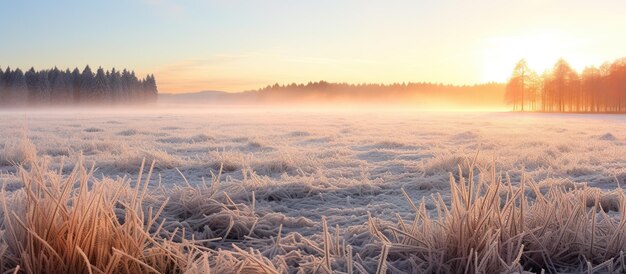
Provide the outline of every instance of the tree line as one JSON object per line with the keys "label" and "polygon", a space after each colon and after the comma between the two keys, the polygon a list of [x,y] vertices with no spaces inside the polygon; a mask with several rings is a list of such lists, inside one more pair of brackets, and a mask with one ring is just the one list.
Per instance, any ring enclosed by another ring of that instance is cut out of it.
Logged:
{"label": "tree line", "polygon": [[626,57],[610,63],[606,63],[598,67],[586,67],[580,74],[575,70],[563,59],[559,59],[551,70],[539,75],[534,71],[528,68],[526,61],[522,59],[516,65],[506,87],[505,102],[513,106],[514,111],[572,112],[626,112]]}
{"label": "tree line", "polygon": [[384,84],[366,83],[355,84],[345,83],[335,83],[323,81],[300,84],[294,83],[281,85],[276,83],[257,90],[249,91],[257,94],[257,100],[261,102],[301,102],[322,103],[331,102],[370,103],[384,103],[432,106],[445,104],[458,105],[485,106],[501,105],[504,91],[504,85],[500,83],[489,83],[473,85],[452,85],[424,82],[412,82]]}
{"label": "tree line", "polygon": [[156,101],[158,92],[154,75],[148,75],[141,80],[136,76],[134,71],[123,70],[119,71],[114,68],[106,71],[100,67],[95,72],[87,65],[81,73],[77,67],[72,71],[55,68],[38,71],[32,68],[25,72],[18,68],[13,70],[10,68],[0,69],[0,105],[11,106],[61,104],[86,104],[105,103],[109,104],[142,103]]}

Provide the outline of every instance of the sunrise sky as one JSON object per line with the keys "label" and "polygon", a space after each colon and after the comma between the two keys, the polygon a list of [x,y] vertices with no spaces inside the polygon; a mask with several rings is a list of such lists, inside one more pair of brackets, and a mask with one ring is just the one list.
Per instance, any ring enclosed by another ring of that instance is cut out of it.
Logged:
{"label": "sunrise sky", "polygon": [[552,65],[559,57],[565,58],[577,69],[626,56],[626,38],[624,34],[626,1],[621,0],[596,2],[588,1],[374,1],[352,0],[283,1],[193,0],[63,1],[0,1],[0,17],[4,23],[0,45],[0,67],[40,68],[97,66],[134,68],[139,74],[154,73],[161,92],[190,92],[204,90],[238,91],[257,88],[274,83],[304,82],[322,80],[342,82],[382,82],[424,81],[463,84],[492,81],[506,81],[515,62],[524,56],[531,67],[541,72]]}

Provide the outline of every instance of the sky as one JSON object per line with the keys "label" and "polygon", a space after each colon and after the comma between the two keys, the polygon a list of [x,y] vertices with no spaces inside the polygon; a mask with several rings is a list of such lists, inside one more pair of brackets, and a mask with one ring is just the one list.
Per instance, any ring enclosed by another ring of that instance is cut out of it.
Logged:
{"label": "sky", "polygon": [[525,57],[530,67],[540,72],[551,68],[558,58],[566,58],[575,69],[581,70],[588,65],[597,65],[626,56],[626,15],[626,1],[535,0],[521,1],[486,0],[464,1],[404,0],[382,1],[350,0],[263,0],[253,1],[231,0],[177,0],[19,1],[0,0],[0,14],[3,24],[0,46],[0,67],[38,68],[99,66],[134,69],[139,75],[154,73],[161,92],[191,92],[205,90],[241,91],[260,88],[273,83],[303,83],[320,80],[355,83],[436,82],[461,85],[507,80],[515,63]]}

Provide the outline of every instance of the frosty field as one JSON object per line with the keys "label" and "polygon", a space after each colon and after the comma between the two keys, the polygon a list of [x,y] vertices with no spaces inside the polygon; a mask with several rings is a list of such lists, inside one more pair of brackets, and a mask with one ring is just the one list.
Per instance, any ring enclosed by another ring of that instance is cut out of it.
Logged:
{"label": "frosty field", "polygon": [[[152,160],[155,168],[149,184],[146,204],[158,204],[170,198],[160,217],[164,222],[162,236],[181,240],[215,239],[201,244],[214,252],[246,252],[280,272],[324,272],[329,265],[334,271],[350,273],[386,271],[393,272],[456,272],[450,269],[432,267],[419,262],[427,259],[401,255],[403,250],[384,247],[385,238],[409,245],[400,228],[388,230],[402,219],[401,226],[411,226],[417,211],[405,197],[404,190],[415,204],[424,201],[423,213],[435,218],[441,211],[440,201],[449,207],[452,202],[451,178],[457,182],[472,172],[476,181],[482,176],[488,177],[494,164],[495,177],[510,178],[511,188],[508,194],[514,193],[523,178],[540,192],[552,187],[568,191],[580,189],[593,194],[610,217],[618,213],[622,205],[615,189],[626,182],[626,119],[618,115],[571,115],[503,113],[437,113],[377,111],[308,111],[223,108],[212,110],[188,110],[172,109],[99,112],[3,112],[0,119],[0,181],[7,191],[7,197],[18,195],[23,185],[15,165],[47,160],[50,170],[62,169],[68,175],[80,157],[87,168],[96,166],[91,182],[106,178],[126,177],[134,182],[145,159],[144,179]],[[251,258],[233,254],[231,260],[244,261]],[[209,262],[213,269],[229,260]],[[552,262],[554,269],[573,267]],[[578,213],[596,212],[590,207]],[[599,254],[591,243],[591,254]],[[589,260],[595,265],[604,261]],[[476,194],[489,193],[486,188]],[[533,202],[536,194],[527,196]],[[251,265],[262,265],[252,260]],[[211,202],[219,205],[209,208]]]}

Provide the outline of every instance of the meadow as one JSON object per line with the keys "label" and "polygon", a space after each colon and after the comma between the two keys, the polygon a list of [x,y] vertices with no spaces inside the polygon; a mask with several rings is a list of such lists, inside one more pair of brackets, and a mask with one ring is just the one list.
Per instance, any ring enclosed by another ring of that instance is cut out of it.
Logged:
{"label": "meadow", "polygon": [[3,186],[1,265],[3,271],[116,273],[121,272],[212,273],[434,273],[592,272],[605,273],[626,271],[626,260],[622,252],[626,247],[626,199],[620,187],[626,180],[626,119],[618,115],[550,114],[533,113],[425,112],[381,110],[277,110],[230,107],[209,109],[162,109],[98,111],[76,110],[3,111],[0,120],[0,181]]}

